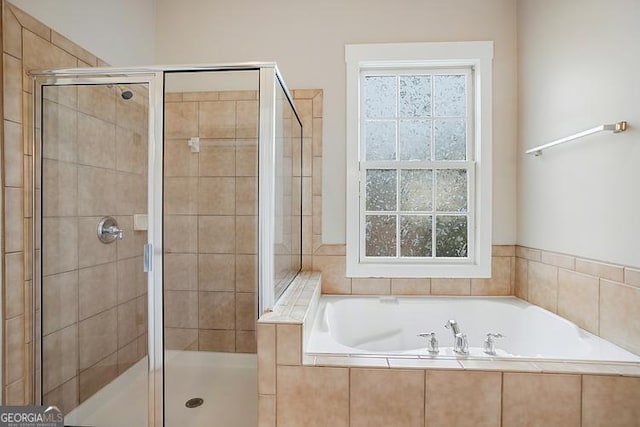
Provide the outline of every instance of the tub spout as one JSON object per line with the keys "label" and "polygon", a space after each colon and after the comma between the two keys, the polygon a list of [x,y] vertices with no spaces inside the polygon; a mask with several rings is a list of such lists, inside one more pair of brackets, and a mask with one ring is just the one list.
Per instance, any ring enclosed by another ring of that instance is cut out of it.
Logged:
{"label": "tub spout", "polygon": [[461,333],[459,326],[454,319],[449,319],[445,325],[445,328],[451,329],[454,336],[454,346],[453,351],[458,354],[463,355],[468,355],[468,342],[466,334]]}
{"label": "tub spout", "polygon": [[457,323],[454,319],[449,319],[445,325],[445,328],[450,329],[451,329],[454,336],[454,339],[456,335],[460,333],[460,331],[459,327]]}

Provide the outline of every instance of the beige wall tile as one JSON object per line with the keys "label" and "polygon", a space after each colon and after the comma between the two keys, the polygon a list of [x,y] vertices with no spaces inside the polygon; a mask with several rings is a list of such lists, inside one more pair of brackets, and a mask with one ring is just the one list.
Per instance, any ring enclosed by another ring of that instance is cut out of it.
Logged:
{"label": "beige wall tile", "polygon": [[258,134],[258,117],[259,115],[258,100],[252,100],[248,101],[236,101],[236,138],[257,138]]}
{"label": "beige wall tile", "polygon": [[43,181],[44,195],[42,208],[43,216],[47,217],[62,216],[77,216],[77,199],[78,179],[77,166],[72,163],[43,159]]}
{"label": "beige wall tile", "polygon": [[236,254],[257,254],[258,236],[257,237],[258,231],[257,216],[237,216],[235,226],[236,233],[235,237],[236,239]]}
{"label": "beige wall tile", "polygon": [[276,325],[272,324],[264,324],[258,323],[256,333],[258,352],[258,393],[275,395],[276,389]]}
{"label": "beige wall tile", "polygon": [[116,127],[116,169],[119,171],[141,174],[145,174],[147,169],[148,141],[145,135],[118,127]]}
{"label": "beige wall tile", "polygon": [[637,425],[640,418],[640,382],[640,378],[584,375],[583,380],[582,399],[582,426],[587,427],[605,426],[609,427],[620,426],[618,427]]}
{"label": "beige wall tile", "polygon": [[323,426],[340,427],[349,425],[349,368],[330,368],[308,367],[278,366],[277,371],[277,389],[278,401],[276,407],[278,427],[318,427]]}
{"label": "beige wall tile", "polygon": [[471,279],[452,279],[433,278],[431,281],[431,295],[470,295],[471,289]]}
{"label": "beige wall tile", "polygon": [[113,262],[88,268],[80,269],[78,273],[78,303],[79,321],[114,307],[117,303],[117,264]]}
{"label": "beige wall tile", "polygon": [[256,331],[236,331],[236,346],[235,351],[239,353],[250,353],[254,354],[257,353]]}
{"label": "beige wall tile", "polygon": [[78,58],[80,60],[91,66],[95,66],[97,61],[96,56],[92,54],[72,41],[55,31],[51,29],[51,42],[55,45],[63,49],[67,52]]}
{"label": "beige wall tile", "polygon": [[231,352],[235,352],[235,334],[233,330],[217,330],[199,329],[199,345],[198,349],[201,351],[210,351]]}
{"label": "beige wall tile", "polygon": [[555,312],[557,311],[558,281],[558,269],[557,267],[531,261],[528,264],[528,300],[532,303],[540,306],[548,310]]}
{"label": "beige wall tile", "polygon": [[43,306],[43,324],[42,329],[44,336],[75,323],[78,317],[78,272],[74,270],[70,272],[52,276],[44,277],[42,286],[43,298],[47,303]]}
{"label": "beige wall tile", "polygon": [[492,259],[492,276],[488,279],[471,279],[471,295],[484,295],[503,296],[511,294],[511,257],[502,257],[494,256]]}
{"label": "beige wall tile", "polygon": [[[211,147],[203,147],[200,154],[192,153],[185,140],[166,139],[165,143],[164,172],[165,176],[198,176],[199,163],[203,163],[206,155]],[[210,165],[204,165],[209,169]],[[233,157],[231,161],[233,168]]]}
{"label": "beige wall tile", "polygon": [[486,426],[501,426],[502,382],[502,374],[498,372],[439,371],[427,371],[426,412],[426,426],[431,427],[446,425],[471,425],[475,427]]}
{"label": "beige wall tile", "polygon": [[77,67],[77,61],[76,57],[53,45],[47,40],[38,36],[30,31],[23,31],[23,65],[25,69],[42,69],[65,68]]}
{"label": "beige wall tile", "polygon": [[79,322],[78,330],[79,360],[81,370],[88,368],[101,360],[104,356],[113,353],[117,350],[117,310],[114,308],[87,319]]}
{"label": "beige wall tile", "polygon": [[351,281],[352,294],[369,295],[386,295],[390,294],[391,284],[391,279],[385,278],[353,278]]}
{"label": "beige wall tile", "polygon": [[196,215],[198,212],[198,178],[194,177],[167,177],[164,181],[164,211],[165,215]]}
{"label": "beige wall tile", "polygon": [[541,257],[542,251],[535,249],[525,247],[521,246],[516,246],[516,255],[517,257],[539,262],[541,261]]}
{"label": "beige wall tile", "polygon": [[21,25],[30,31],[38,35],[46,40],[51,40],[51,29],[44,24],[10,3],[7,3],[7,9],[10,9],[14,14]]}
{"label": "beige wall tile", "polygon": [[625,267],[624,272],[624,280],[625,284],[637,287],[640,287],[640,270],[631,268],[629,267]]}
{"label": "beige wall tile", "polygon": [[566,269],[571,270],[575,270],[575,257],[570,256],[546,251],[541,251],[541,262],[547,264],[554,265]]}
{"label": "beige wall tile", "polygon": [[5,404],[10,405],[23,405],[26,403],[25,398],[25,379],[23,378],[5,387]]}
{"label": "beige wall tile", "polygon": [[43,348],[43,391],[46,393],[61,385],[76,376],[78,371],[78,342],[77,338],[78,328],[75,324],[44,337],[42,342]]}
{"label": "beige wall tile", "polygon": [[219,177],[212,177],[210,178],[200,178],[198,188],[198,213],[201,215],[235,215],[235,201],[236,197],[235,178]]}
{"label": "beige wall tile", "polygon": [[577,258],[575,262],[575,269],[579,272],[592,275],[597,277],[614,281],[621,282],[624,280],[624,268],[621,266],[609,264]]}
{"label": "beige wall tile", "polygon": [[257,292],[257,255],[242,255],[238,254],[235,259],[236,271],[235,285],[238,292]]}
{"label": "beige wall tile", "polygon": [[187,102],[171,103],[167,102],[165,105],[165,138],[169,138],[174,139],[181,138],[185,146],[189,138],[198,136],[198,104],[195,102]]}
{"label": "beige wall tile", "polygon": [[4,316],[5,320],[23,314],[25,305],[24,278],[24,255],[21,251],[5,255],[4,272],[4,305],[5,309]]}
{"label": "beige wall tile", "polygon": [[8,53],[17,58],[21,58],[22,54],[22,27],[9,7],[7,7],[4,12],[3,27],[3,48],[4,52]]}
{"label": "beige wall tile", "polygon": [[605,280],[600,280],[600,336],[617,344],[637,354],[640,354],[640,322],[637,321],[638,317],[638,307],[640,307],[640,289]]}
{"label": "beige wall tile", "polygon": [[521,258],[516,258],[515,261],[515,295],[519,298],[526,300],[528,299],[528,260]]}
{"label": "beige wall tile", "polygon": [[211,101],[209,102],[200,102],[198,112],[198,130],[200,138],[235,138],[236,118],[235,101]]}
{"label": "beige wall tile", "polygon": [[502,423],[503,427],[528,425],[533,426],[558,427],[580,426],[581,420],[581,377],[577,375],[545,374],[505,373],[503,377],[503,398]]}
{"label": "beige wall tile", "polygon": [[391,281],[391,294],[396,295],[429,295],[431,286],[431,280],[422,278],[416,279],[412,279],[392,278]]}
{"label": "beige wall tile", "polygon": [[[129,130],[143,134],[147,127],[147,122],[148,118],[147,107],[148,104],[147,99],[135,94],[134,97],[129,100],[125,100],[119,96],[116,96],[116,125]],[[138,93],[144,93],[146,90],[135,89],[139,85],[127,85],[128,88]]]}
{"label": "beige wall tile", "polygon": [[[48,275],[72,270],[78,268],[78,220],[75,218],[43,218],[43,229],[46,230],[43,236],[43,274]],[[95,225],[94,227],[94,237],[95,235]]]}
{"label": "beige wall tile", "polygon": [[198,329],[169,328],[165,324],[164,334],[165,334],[164,338],[165,348],[169,349],[184,350],[198,350]]}
{"label": "beige wall tile", "polygon": [[22,128],[20,124],[12,122],[8,120],[4,120],[4,149],[3,153],[4,157],[4,170],[5,176],[4,185],[7,186],[21,187],[23,184],[23,156],[24,150]]}
{"label": "beige wall tile", "polygon": [[146,303],[142,305],[143,299],[139,298],[119,305],[117,309],[118,333],[118,348],[123,348],[128,344],[135,341],[138,336],[146,330],[147,318],[145,308],[146,310]]}
{"label": "beige wall tile", "polygon": [[276,427],[276,400],[275,396],[271,395],[258,395],[258,427]]}
{"label": "beige wall tile", "polygon": [[164,271],[164,286],[165,290],[198,290],[198,256],[195,254],[165,254],[163,267]]}
{"label": "beige wall tile", "polygon": [[43,107],[43,127],[42,132],[45,139],[49,143],[43,145],[43,158],[73,162],[77,161],[77,151],[78,146],[77,135],[77,113],[75,109],[53,103],[49,101],[45,101]]}
{"label": "beige wall tile", "polygon": [[351,369],[350,388],[350,427],[379,425],[380,426],[424,426],[425,420],[424,404],[425,400],[425,371],[419,370],[356,369]]}
{"label": "beige wall tile", "polygon": [[198,328],[198,293],[194,291],[165,291],[164,313],[165,321],[165,327],[178,328]]}
{"label": "beige wall tile", "polygon": [[196,253],[198,248],[198,216],[185,216],[165,215],[164,219],[165,241],[165,253]]}
{"label": "beige wall tile", "polygon": [[214,101],[219,100],[219,92],[209,91],[211,92],[195,92],[173,93],[168,93],[165,95],[171,95],[171,102],[186,101]]}
{"label": "beige wall tile", "polygon": [[313,118],[313,131],[312,140],[313,152],[313,156],[322,156],[322,150],[323,144],[322,140],[323,134],[323,118]]}
{"label": "beige wall tile", "polygon": [[25,319],[22,315],[5,321],[4,340],[5,340],[4,369],[4,379],[6,385],[17,381],[24,376],[25,338],[24,330],[25,328]]}
{"label": "beige wall tile", "polygon": [[236,176],[236,147],[227,145],[207,145],[201,146],[201,150],[199,155],[199,172],[200,176]]}
{"label": "beige wall tile", "polygon": [[[111,124],[115,124],[116,118],[116,96],[118,96],[115,87],[108,85],[87,85],[85,86],[78,86],[74,89],[77,93],[77,102],[78,110],[89,115],[102,120]],[[61,88],[55,88],[55,92],[59,92]],[[68,103],[69,106],[74,106],[74,104]]]}
{"label": "beige wall tile", "polygon": [[492,248],[492,256],[495,257],[513,257],[515,256],[516,246],[514,245],[493,245]]}
{"label": "beige wall tile", "polygon": [[581,327],[595,334],[599,334],[599,280],[592,276],[582,274],[560,268],[559,270],[558,283],[558,314],[572,321]]}
{"label": "beige wall tile", "polygon": [[4,187],[4,237],[5,253],[22,251],[24,248],[24,215],[23,208],[24,204],[23,197],[23,189],[19,188]]}
{"label": "beige wall tile", "polygon": [[257,215],[257,178],[251,177],[241,177],[235,179],[236,184],[235,195],[235,202],[236,214],[241,215]]}
{"label": "beige wall tile", "polygon": [[322,293],[331,294],[351,294],[351,279],[346,277],[346,262],[344,256],[313,256],[313,270],[322,272]]}
{"label": "beige wall tile", "polygon": [[116,204],[118,215],[130,215],[143,213],[147,213],[147,191],[148,185],[146,177],[142,175],[117,172],[117,188],[118,194]]}
{"label": "beige wall tile", "polygon": [[105,169],[86,166],[78,166],[78,215],[83,216],[99,216],[112,215],[116,213],[116,204],[125,196],[124,191],[117,191],[125,189],[119,187],[116,172]]}
{"label": "beige wall tile", "polygon": [[235,296],[233,292],[198,292],[198,311],[199,319],[198,326],[202,329],[235,329]]}
{"label": "beige wall tile", "polygon": [[118,374],[121,374],[133,365],[139,360],[138,353],[138,344],[136,339],[134,341],[118,350],[117,354]]}
{"label": "beige wall tile", "polygon": [[64,412],[67,413],[78,406],[78,377],[76,376],[59,387],[54,389],[45,395],[43,401],[45,405],[54,405],[60,408],[64,408]]}
{"label": "beige wall tile", "polygon": [[103,387],[113,380],[118,374],[117,354],[113,353],[100,361],[85,371],[80,372],[79,379],[79,399],[81,403],[90,397]]}
{"label": "beige wall tile", "polygon": [[301,325],[295,325],[279,324],[277,327],[277,361],[278,365],[300,365],[302,362],[302,329]]}
{"label": "beige wall tile", "polygon": [[125,238],[116,241],[115,246],[116,246],[117,258],[118,260],[129,258],[143,256],[143,247],[146,242],[147,236],[146,231],[133,230],[133,215],[120,215],[116,217],[119,227],[123,230]]}
{"label": "beige wall tile", "polygon": [[5,53],[3,56],[3,64],[4,118],[17,123],[22,123],[22,72],[21,61]]}
{"label": "beige wall tile", "polygon": [[236,176],[258,176],[258,165],[257,161],[258,157],[257,152],[257,140],[241,140],[237,141],[238,145],[235,150],[236,164],[235,166],[236,170]]}
{"label": "beige wall tile", "polygon": [[117,263],[118,277],[118,303],[126,302],[136,297],[146,294],[148,285],[147,280],[147,273],[144,272],[143,257],[136,257],[123,260],[119,260]]}
{"label": "beige wall tile", "polygon": [[237,218],[233,216],[198,216],[198,252],[203,253],[223,253],[232,254],[235,250],[236,235],[228,231],[236,229]]}
{"label": "beige wall tile", "polygon": [[235,288],[235,256],[232,254],[202,254],[198,256],[198,289],[201,291],[233,291]]}
{"label": "beige wall tile", "polygon": [[[77,227],[77,255],[78,259],[75,268],[79,265],[80,268],[88,267],[109,262],[114,262],[117,258],[117,248],[116,244],[103,244],[97,237],[96,228],[102,217],[79,217]],[[53,248],[59,247],[66,244],[65,240],[70,236],[63,235],[50,238]],[[59,257],[66,252],[55,250],[55,254],[50,256]],[[45,253],[45,260],[48,255]],[[45,244],[45,251],[46,251],[47,248]]]}
{"label": "beige wall tile", "polygon": [[246,331],[250,331],[255,330],[257,317],[256,312],[256,298],[255,293],[242,293],[238,292],[236,295],[236,323],[235,327],[237,331],[243,330]]}
{"label": "beige wall tile", "polygon": [[78,115],[78,129],[77,134],[79,143],[78,146],[78,161],[80,164],[111,169],[115,169],[116,161],[116,129],[113,123],[106,122],[100,119],[82,113]]}
{"label": "beige wall tile", "polygon": [[224,91],[216,92],[218,95],[220,100],[254,100],[258,99],[258,90],[243,90],[241,91]]}

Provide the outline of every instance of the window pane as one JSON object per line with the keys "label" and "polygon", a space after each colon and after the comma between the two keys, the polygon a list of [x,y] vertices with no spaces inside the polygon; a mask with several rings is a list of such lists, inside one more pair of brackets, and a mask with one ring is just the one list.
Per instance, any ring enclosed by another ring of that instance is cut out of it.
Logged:
{"label": "window pane", "polygon": [[364,80],[364,92],[365,96],[364,105],[365,118],[396,118],[396,101],[397,85],[395,76],[367,76]]}
{"label": "window pane", "polygon": [[467,257],[467,247],[468,243],[467,236],[467,216],[436,216],[436,257]]}
{"label": "window pane", "polygon": [[432,217],[429,215],[406,215],[401,217],[401,256],[406,257],[430,257],[432,254]]}
{"label": "window pane", "polygon": [[467,208],[467,173],[465,169],[445,169],[436,171],[436,203],[437,211],[442,212],[466,212]]}
{"label": "window pane", "polygon": [[430,160],[431,156],[431,122],[427,120],[403,120],[399,122],[399,134],[400,156],[400,160]]}
{"label": "window pane", "polygon": [[434,77],[434,115],[438,117],[466,117],[466,79],[465,75],[438,75]]}
{"label": "window pane", "polygon": [[434,120],[435,160],[466,160],[466,123],[464,119],[450,119],[446,120]]}
{"label": "window pane", "polygon": [[396,215],[366,215],[366,256],[387,256],[396,257]]}
{"label": "window pane", "polygon": [[400,209],[404,211],[428,211],[432,210],[433,185],[432,184],[433,171],[430,169],[410,169],[401,171],[401,189]]}
{"label": "window pane", "polygon": [[399,112],[401,117],[427,117],[431,115],[431,76],[419,76],[401,76],[399,79],[400,88],[399,95]]}
{"label": "window pane", "polygon": [[396,128],[395,121],[367,121],[365,124],[365,136],[366,160],[396,160]]}
{"label": "window pane", "polygon": [[397,174],[395,169],[371,169],[366,171],[366,209],[369,211],[387,211],[396,209]]}

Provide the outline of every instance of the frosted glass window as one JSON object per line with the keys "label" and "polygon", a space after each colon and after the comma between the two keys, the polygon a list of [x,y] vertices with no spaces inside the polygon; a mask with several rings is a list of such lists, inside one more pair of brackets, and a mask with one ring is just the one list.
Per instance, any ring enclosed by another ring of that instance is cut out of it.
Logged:
{"label": "frosted glass window", "polygon": [[429,169],[412,169],[401,171],[401,183],[400,210],[405,211],[427,211],[431,210],[433,205],[432,184],[433,171]]}
{"label": "frosted glass window", "polygon": [[399,138],[400,160],[428,160],[431,156],[431,121],[427,120],[399,120]]}
{"label": "frosted glass window", "polygon": [[364,80],[364,91],[365,95],[364,106],[364,110],[366,118],[392,118],[396,116],[397,80],[395,76],[367,76]]}
{"label": "frosted glass window", "polygon": [[427,215],[403,215],[401,218],[401,225],[400,229],[401,239],[401,256],[406,257],[430,257],[432,254],[432,217]]}
{"label": "frosted glass window", "polygon": [[412,75],[408,76],[399,76],[399,112],[401,117],[425,117],[431,115],[431,76],[427,75]]}
{"label": "frosted glass window", "polygon": [[434,134],[435,156],[436,160],[466,160],[466,121],[463,119],[438,119],[434,121]]}
{"label": "frosted glass window", "polygon": [[367,121],[365,124],[365,130],[366,160],[395,160],[396,156],[396,121]]}
{"label": "frosted glass window", "polygon": [[468,243],[467,236],[467,216],[436,216],[436,257],[454,257],[458,258],[467,256]]}
{"label": "frosted glass window", "polygon": [[436,171],[436,186],[437,190],[436,199],[436,207],[439,212],[465,212],[467,209],[467,171],[463,169],[445,169]]}
{"label": "frosted glass window", "polygon": [[441,117],[460,117],[466,115],[466,75],[436,75],[434,78],[434,115]]}
{"label": "frosted glass window", "polygon": [[366,215],[366,256],[379,257],[396,257],[396,215]]}
{"label": "frosted glass window", "polygon": [[396,170],[384,169],[373,169],[367,171],[366,180],[366,211],[390,211],[396,209],[397,181],[397,174]]}

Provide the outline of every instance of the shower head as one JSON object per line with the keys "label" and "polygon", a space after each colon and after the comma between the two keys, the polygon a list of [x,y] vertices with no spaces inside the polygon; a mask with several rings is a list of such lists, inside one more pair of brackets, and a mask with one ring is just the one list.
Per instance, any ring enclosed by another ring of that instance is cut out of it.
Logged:
{"label": "shower head", "polygon": [[121,92],[121,96],[124,100],[128,100],[132,98],[133,97],[133,93],[131,90],[127,89],[122,90],[122,88],[120,88]]}

